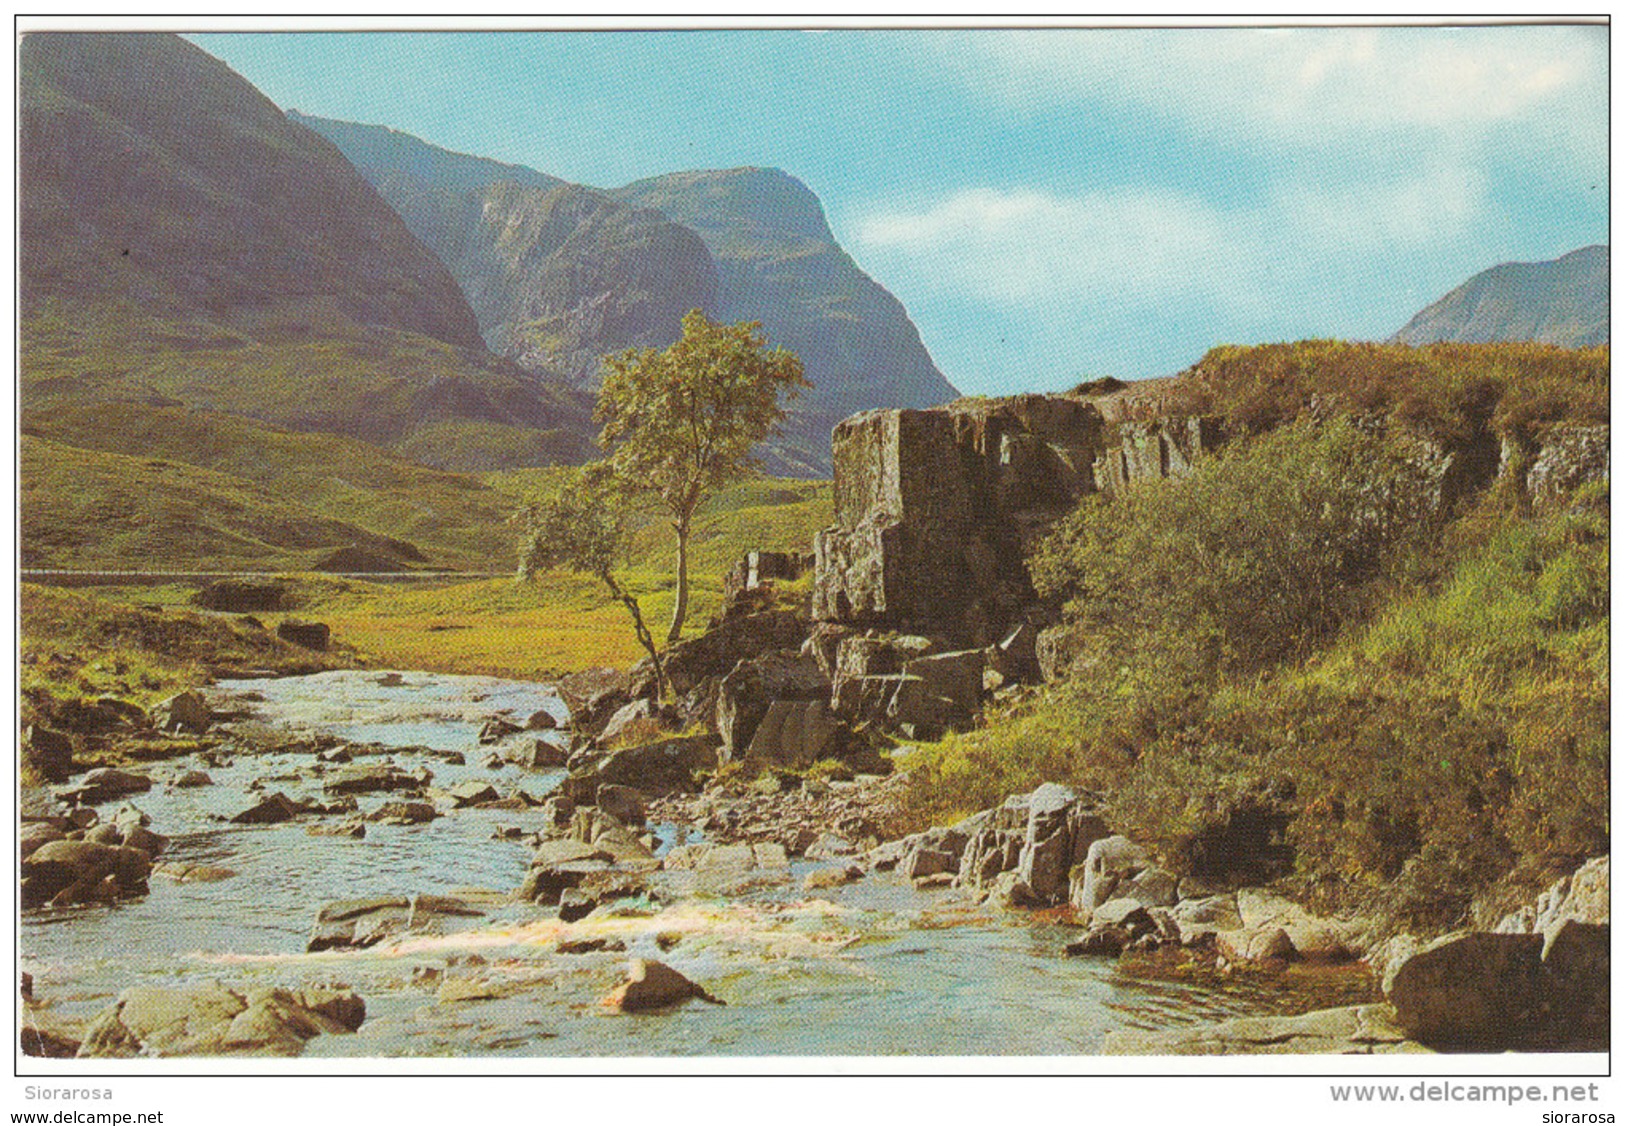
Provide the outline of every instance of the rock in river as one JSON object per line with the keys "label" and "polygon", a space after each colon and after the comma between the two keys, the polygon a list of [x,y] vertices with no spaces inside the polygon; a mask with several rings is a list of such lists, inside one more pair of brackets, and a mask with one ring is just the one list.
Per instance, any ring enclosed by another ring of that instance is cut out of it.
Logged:
{"label": "rock in river", "polygon": [[105,1057],[223,1055],[299,1055],[308,1040],[320,1034],[350,1033],[359,1028],[365,1017],[365,1002],[346,986],[297,991],[264,988],[240,994],[213,981],[176,989],[142,987],[125,990],[114,1004],[98,1015],[86,1031],[79,1057]]}
{"label": "rock in river", "polygon": [[628,980],[601,1001],[605,1007],[622,1012],[643,1011],[671,1006],[691,998],[697,998],[719,1006],[724,1003],[674,969],[658,961],[634,958],[628,964]]}

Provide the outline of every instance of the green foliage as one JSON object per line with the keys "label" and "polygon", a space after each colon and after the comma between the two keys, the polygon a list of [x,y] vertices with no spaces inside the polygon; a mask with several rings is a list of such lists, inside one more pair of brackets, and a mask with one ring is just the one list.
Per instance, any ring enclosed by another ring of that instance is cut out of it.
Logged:
{"label": "green foliage", "polygon": [[1253,883],[1285,876],[1328,908],[1365,908],[1409,929],[1485,924],[1585,858],[1609,851],[1609,508],[1606,482],[1534,511],[1496,490],[1444,527],[1428,505],[1401,501],[1420,485],[1388,444],[1344,422],[1300,422],[1240,443],[1181,483],[1147,485],[1111,502],[1091,501],[1064,523],[1036,561],[1041,588],[1065,598],[1083,656],[1073,675],[980,729],[910,750],[915,810],[936,822],[953,818],[1050,779],[1108,793],[1115,827],[1156,847],[1173,867],[1218,882]]}
{"label": "green foliage", "polygon": [[1365,585],[1382,575],[1402,547],[1431,523],[1427,473],[1390,443],[1342,421],[1284,428],[1206,463],[1189,480],[1149,482],[1116,496],[1090,498],[1056,529],[1032,562],[1035,583],[1046,596],[1067,599],[1067,613],[1095,663],[1136,662],[1148,646],[1193,677],[1206,678],[1221,670],[1253,669],[1309,650],[1359,609]]}
{"label": "green foliage", "polygon": [[528,582],[544,571],[561,568],[579,571],[608,582],[614,569],[623,564],[627,546],[627,515],[610,491],[604,488],[600,474],[580,470],[563,476],[548,493],[520,508],[515,518],[521,529],[519,552],[519,577]]}
{"label": "green foliage", "polygon": [[688,601],[688,541],[692,518],[705,497],[754,469],[751,449],[768,436],[785,416],[780,397],[794,398],[807,384],[799,359],[780,348],[768,351],[758,323],[714,324],[697,309],[684,316],[682,338],[664,350],[634,349],[605,358],[606,371],[595,414],[614,480],[623,493],[649,501],[670,516],[678,541],[677,598],[667,642],[680,637]]}
{"label": "green foliage", "polygon": [[614,570],[624,564],[627,551],[627,515],[620,490],[614,487],[607,467],[600,463],[560,477],[554,490],[522,507],[515,517],[521,528],[519,574],[521,581],[532,581],[542,572],[561,568],[581,572],[599,580],[626,609],[637,637],[653,663],[659,688],[663,691],[659,653],[646,626],[637,599],[621,585]]}
{"label": "green foliage", "polygon": [[1259,433],[1312,410],[1392,414],[1439,439],[1459,440],[1486,426],[1497,435],[1516,435],[1532,427],[1558,421],[1606,422],[1609,416],[1609,349],[1605,346],[1578,350],[1523,343],[1405,345],[1309,340],[1295,343],[1215,347],[1186,374],[1176,392],[1182,410],[1221,416],[1243,433]]}

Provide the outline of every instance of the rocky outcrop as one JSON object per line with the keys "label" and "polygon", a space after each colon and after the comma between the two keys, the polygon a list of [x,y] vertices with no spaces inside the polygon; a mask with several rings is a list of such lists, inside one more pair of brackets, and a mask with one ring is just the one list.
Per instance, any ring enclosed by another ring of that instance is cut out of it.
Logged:
{"label": "rocky outcrop", "polygon": [[140,849],[81,840],[58,839],[39,844],[21,864],[20,904],[25,910],[41,906],[99,902],[110,903],[122,898],[145,894],[152,865],[150,855]]}
{"label": "rocky outcrop", "polygon": [[1595,858],[1548,889],[1533,906],[1505,918],[1495,932],[1457,932],[1425,943],[1405,934],[1394,938],[1381,953],[1384,992],[1394,1009],[1396,1023],[1418,1041],[1451,1049],[1498,1049],[1599,1050],[1608,1044],[1610,1000],[1609,858]]}
{"label": "rocky outcrop", "polygon": [[[725,763],[744,758],[758,729],[775,705],[781,705],[776,715],[775,749],[789,714],[785,704],[828,704],[831,683],[813,658],[802,656],[797,649],[774,650],[740,663],[719,682],[714,724],[721,742],[718,762]],[[834,739],[830,726],[801,708],[796,713],[798,727],[794,734],[799,748],[808,739]]]}
{"label": "rocky outcrop", "polygon": [[775,580],[793,581],[812,569],[814,562],[813,554],[806,552],[750,551],[729,570],[723,581],[724,606],[736,606],[746,595],[768,589]]}
{"label": "rocky outcrop", "polygon": [[365,1002],[345,985],[298,990],[266,989],[238,992],[211,981],[177,989],[142,987],[129,989],[90,1023],[77,1054],[83,1058],[270,1055],[293,1056],[301,1053],[308,1041],[318,1035],[353,1033],[365,1020]]}
{"label": "rocky outcrop", "polygon": [[1430,1050],[1411,1040],[1393,1022],[1391,1009],[1384,1005],[1366,1004],[1313,1012],[1293,1017],[1252,1017],[1161,1031],[1120,1029],[1107,1034],[1100,1051],[1106,1055],[1160,1055],[1370,1054],[1425,1053]]}
{"label": "rocky outcrop", "polygon": [[[1538,503],[1549,501],[1593,481],[1608,481],[1610,473],[1610,425],[1565,425],[1544,428],[1535,436],[1523,483],[1527,494]],[[1510,462],[1509,450],[1504,446],[1502,456],[1503,471]]]}
{"label": "rocky outcrop", "polygon": [[462,901],[442,896],[419,895],[410,897],[398,896],[333,902],[320,909],[306,949],[311,952],[333,949],[361,949],[405,934],[441,934],[470,925],[469,920],[482,918],[485,913]]}
{"label": "rocky outcrop", "polygon": [[630,787],[649,797],[692,791],[699,789],[699,773],[716,769],[718,762],[717,740],[709,735],[671,737],[642,745],[614,750],[585,752],[570,759],[570,774],[560,785],[560,793],[577,804],[590,805],[596,801],[599,787],[606,784]]}
{"label": "rocky outcrop", "polygon": [[[977,662],[997,673],[997,682],[1036,679],[1041,671],[1052,673],[1070,660],[1041,632],[1053,619],[1052,609],[1039,605],[1025,561],[1040,538],[1084,496],[1144,479],[1184,475],[1223,438],[1218,425],[1207,419],[1171,416],[1145,421],[1108,418],[1096,403],[1077,396],[1031,395],[991,400],[961,400],[937,409],[873,411],[850,417],[834,433],[835,523],[816,537],[812,649],[827,665],[834,652],[835,710],[855,720],[917,725],[927,734],[966,725],[978,710],[984,688]],[[927,653],[905,654],[908,637],[924,638],[935,664],[904,665],[928,659]],[[951,690],[933,672],[955,666]]]}
{"label": "rocky outcrop", "polygon": [[[706,681],[724,677],[741,661],[751,660],[771,651],[799,647],[807,634],[808,624],[792,610],[769,609],[754,613],[723,617],[703,634],[677,643],[662,658],[662,669],[672,692],[679,696],[692,692]],[[633,669],[634,696],[652,688],[652,667],[646,659]]]}

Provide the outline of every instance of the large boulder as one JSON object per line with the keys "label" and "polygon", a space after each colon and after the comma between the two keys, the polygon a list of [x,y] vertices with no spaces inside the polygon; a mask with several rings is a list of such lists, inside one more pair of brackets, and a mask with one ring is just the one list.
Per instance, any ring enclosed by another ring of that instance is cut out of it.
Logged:
{"label": "large boulder", "polygon": [[1016,871],[1018,880],[1046,903],[1055,903],[1066,899],[1069,891],[1069,874],[1074,866],[1085,859],[1094,843],[1111,835],[1103,819],[1082,803],[1070,788],[1047,782],[1030,794],[1027,803],[1028,818]]}
{"label": "large boulder", "polygon": [[1556,881],[1539,896],[1534,905],[1505,918],[1497,929],[1500,933],[1531,935],[1541,941],[1543,1004],[1548,1011],[1562,1015],[1561,1025],[1547,1030],[1541,1038],[1549,1043],[1557,1038],[1587,1048],[1607,1045],[1610,1017],[1610,859],[1606,856],[1588,860],[1577,871]]}
{"label": "large boulder", "polygon": [[232,613],[257,613],[287,609],[291,588],[287,582],[278,580],[224,579],[208,583],[192,596],[191,603],[206,609]]}
{"label": "large boulder", "polygon": [[560,785],[561,794],[577,804],[590,805],[596,801],[598,786],[607,784],[630,787],[651,798],[698,791],[700,772],[715,770],[718,764],[717,740],[708,735],[676,736],[639,746],[587,753],[571,759],[571,774]]}
{"label": "large boulder", "polygon": [[602,747],[610,747],[623,741],[636,742],[661,727],[660,710],[656,701],[646,697],[639,697],[631,700],[617,709],[609,718],[596,736],[596,743]]}
{"label": "large boulder", "polygon": [[1124,893],[1137,878],[1156,867],[1148,850],[1123,836],[1115,835],[1096,840],[1089,845],[1080,869],[1072,874],[1069,898],[1073,907],[1086,916],[1103,904]]}
{"label": "large boulder", "polygon": [[721,740],[719,760],[723,764],[743,757],[757,729],[774,701],[799,701],[828,700],[831,683],[814,658],[802,656],[795,648],[771,651],[740,663],[720,682],[716,708],[716,729]]}
{"label": "large boulder", "polygon": [[28,727],[24,732],[22,746],[24,760],[42,780],[55,783],[66,781],[72,774],[74,767],[74,748],[71,738],[67,734],[35,724]]}
{"label": "large boulder", "polygon": [[59,791],[59,796],[76,804],[97,805],[122,798],[132,794],[151,790],[153,783],[149,776],[110,768],[101,768],[88,772],[75,787]]}
{"label": "large boulder", "polygon": [[81,903],[112,902],[123,897],[145,894],[151,869],[151,855],[135,848],[72,840],[53,840],[39,845],[21,864],[20,898],[22,908],[29,909],[49,904],[58,906]]}
{"label": "large boulder", "polygon": [[330,628],[327,624],[318,622],[302,622],[289,619],[278,624],[276,632],[279,638],[300,647],[317,651],[326,651],[330,642]]}
{"label": "large boulder", "polygon": [[152,709],[152,718],[155,725],[163,731],[175,731],[200,732],[206,729],[212,721],[212,713],[203,697],[195,691],[183,691],[160,702]]}
{"label": "large boulder", "polygon": [[674,969],[658,961],[635,958],[629,962],[627,980],[601,1001],[604,1007],[620,1012],[645,1011],[669,1007],[693,998],[720,1005],[721,1001]]}
{"label": "large boulder", "polygon": [[1543,1020],[1541,958],[1543,939],[1537,935],[1462,932],[1422,945],[1407,956],[1390,958],[1382,989],[1394,1008],[1396,1023],[1411,1037],[1428,1044],[1456,1048],[1503,1048],[1517,1043]]}
{"label": "large boulder", "polygon": [[771,701],[766,712],[756,727],[744,756],[747,761],[793,767],[804,767],[822,759],[843,757],[847,749],[851,733],[834,714],[824,700],[775,700]]}
{"label": "large boulder", "polygon": [[[791,610],[773,609],[756,613],[725,617],[699,636],[678,642],[663,656],[662,669],[672,692],[679,696],[690,693],[708,679],[724,677],[742,660],[750,660],[770,651],[799,647],[807,636],[808,623]],[[652,678],[652,668],[646,658],[633,671],[634,683]]]}
{"label": "large boulder", "polygon": [[627,673],[611,668],[597,668],[575,672],[561,678],[555,687],[569,711],[571,727],[589,737],[596,736],[614,713],[632,699],[631,680]]}
{"label": "large boulder", "polygon": [[392,765],[382,764],[350,767],[339,772],[326,780],[323,787],[326,793],[337,796],[379,792],[418,792],[432,780],[432,774],[425,768],[410,773]]}
{"label": "large boulder", "polygon": [[86,1030],[78,1056],[95,1058],[240,1055],[298,1055],[309,1040],[318,1035],[355,1032],[365,1018],[365,1002],[346,986],[302,990],[262,989],[240,994],[212,981],[174,989],[139,987],[123,991],[114,1004],[101,1012]]}

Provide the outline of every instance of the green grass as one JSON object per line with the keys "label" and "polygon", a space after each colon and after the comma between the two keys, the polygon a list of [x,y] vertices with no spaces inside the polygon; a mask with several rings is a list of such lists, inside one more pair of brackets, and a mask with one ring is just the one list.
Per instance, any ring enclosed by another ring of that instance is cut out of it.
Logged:
{"label": "green grass", "polygon": [[[1218,881],[1255,882],[1281,877],[1323,907],[1370,910],[1394,926],[1427,930],[1488,924],[1585,858],[1609,852],[1609,508],[1606,482],[1588,486],[1563,503],[1532,510],[1508,488],[1497,488],[1391,568],[1363,579],[1338,627],[1307,646],[1283,645],[1272,659],[1206,663],[1190,659],[1191,634],[1160,621],[1178,584],[1118,582],[1112,622],[1094,622],[1092,664],[1013,711],[992,714],[983,728],[910,749],[916,820],[943,823],[1045,781],[1062,781],[1108,793],[1115,826],[1158,849],[1171,866]],[[1269,509],[1260,509],[1258,542],[1274,554],[1291,551]],[[1155,552],[1135,551],[1124,563],[1130,578],[1157,578]],[[1197,537],[1220,570],[1233,549]],[[1191,527],[1165,534],[1194,536],[1203,518],[1189,514]]]}
{"label": "green grass", "polygon": [[340,667],[352,658],[343,653],[319,654],[279,641],[271,628],[259,628],[241,619],[178,607],[171,601],[178,592],[151,592],[126,589],[114,592],[60,589],[25,583],[20,586],[20,680],[26,724],[30,711],[49,710],[52,702],[80,696],[112,695],[146,706],[182,688],[198,685],[218,671],[260,669],[311,671],[323,667]]}
{"label": "green grass", "polygon": [[[595,579],[552,571],[530,584],[504,579],[420,588],[399,585],[348,583],[313,597],[307,612],[331,623],[337,635],[376,664],[541,679],[586,667],[630,665],[642,657],[625,611]],[[734,486],[708,503],[697,521],[691,567],[691,610],[685,636],[697,635],[720,606],[723,574],[748,550],[807,550],[814,530],[831,522],[830,483],[760,479]],[[634,538],[633,556],[619,575],[658,634],[670,615],[674,599],[674,536],[664,523],[652,519]],[[549,470],[487,475],[493,488],[516,501],[541,484]]]}
{"label": "green grass", "polygon": [[[294,581],[294,616],[325,621],[356,660],[380,666],[544,679],[581,668],[629,665],[643,657],[624,610],[599,583],[585,576],[554,571],[527,585],[508,578],[463,582],[369,582],[306,574]],[[215,528],[199,515],[232,505],[245,519],[262,520],[274,502],[236,479],[178,464],[159,469],[123,455],[63,451],[43,469],[26,459],[54,444],[30,437],[25,440],[25,479],[46,495],[81,500],[77,517],[51,510],[53,527],[86,526],[89,548],[105,540],[109,556],[128,565],[127,544],[144,544],[163,531],[179,542],[212,543],[210,565],[250,558],[287,560],[291,569],[300,569],[309,551],[268,552],[263,539],[251,542],[231,527]],[[742,483],[711,500],[696,525],[689,637],[703,630],[707,618],[720,607],[723,573],[748,550],[806,550],[813,530],[830,522],[830,483],[760,479]],[[665,623],[673,608],[673,541],[669,528],[652,520],[637,536],[637,551],[620,575],[651,623]],[[98,613],[124,612],[136,604],[185,604],[195,588],[172,584],[160,587],[101,588],[84,606]],[[545,470],[525,470],[473,481],[494,514],[505,514],[550,473]],[[496,515],[487,529],[494,571],[510,568],[517,562],[510,530]],[[29,644],[48,644],[49,631],[35,639],[36,622],[25,612],[23,634]],[[173,560],[149,546],[148,562],[198,564],[198,559]],[[41,520],[25,488],[25,543],[30,519]],[[91,559],[59,544],[55,558]],[[169,506],[180,514],[166,524],[159,519]],[[272,628],[285,614],[260,614]],[[310,528],[321,526],[308,512],[298,514]],[[228,549],[251,548],[260,554],[232,555]],[[68,479],[52,481],[57,470]]]}
{"label": "green grass", "polygon": [[345,435],[384,445],[409,442],[427,426],[450,421],[463,423],[456,453],[467,460],[477,448],[469,428],[502,436],[502,455],[478,468],[492,468],[514,452],[513,428],[588,430],[588,408],[578,396],[529,376],[502,360],[462,350],[428,336],[356,323],[323,301],[286,302],[251,314],[240,312],[218,319],[179,314],[167,318],[116,300],[78,301],[51,299],[33,305],[21,323],[21,385],[24,423],[33,426],[66,403],[101,402],[167,404],[237,415],[293,429]]}
{"label": "green grass", "polygon": [[433,469],[365,442],[329,434],[292,431],[217,412],[141,404],[63,400],[25,424],[23,475],[25,551],[44,567],[129,566],[144,558],[191,564],[189,568],[306,569],[333,548],[385,538],[411,543],[435,569],[501,570],[512,560],[511,532],[504,524],[513,507],[512,496],[467,475]]}

